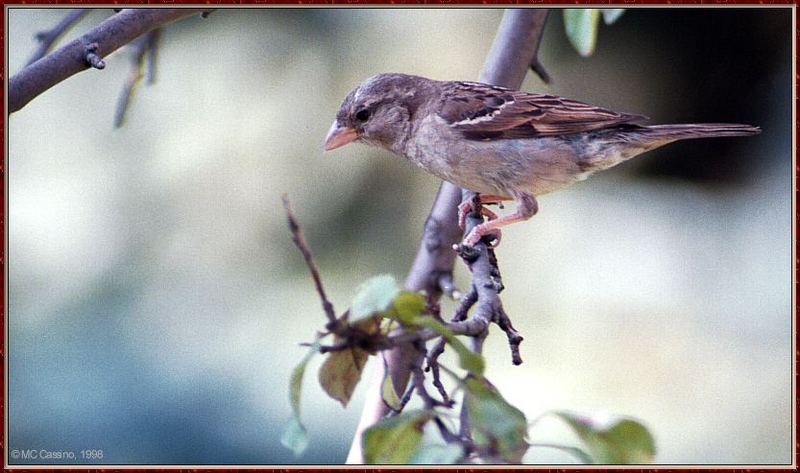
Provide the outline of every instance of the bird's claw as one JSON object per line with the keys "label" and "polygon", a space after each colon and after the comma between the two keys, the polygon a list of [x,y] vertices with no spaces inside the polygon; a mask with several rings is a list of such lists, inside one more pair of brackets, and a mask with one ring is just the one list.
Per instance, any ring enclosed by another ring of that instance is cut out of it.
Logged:
{"label": "bird's claw", "polygon": [[[472,200],[467,200],[459,204],[458,209],[458,218],[459,226],[462,230],[466,228],[466,219],[467,215],[475,210],[475,208]],[[481,215],[487,217],[488,220],[493,220],[498,218],[497,214],[485,207],[481,205]]]}
{"label": "bird's claw", "polygon": [[496,248],[500,243],[502,236],[501,230],[497,228],[486,229],[483,224],[482,224],[473,228],[473,229],[462,242],[462,245],[467,246],[473,246],[484,237],[487,236],[493,237],[489,241],[494,243],[491,246]]}
{"label": "bird's claw", "polygon": [[[487,228],[485,223],[476,225],[463,241],[460,245],[454,245],[454,249],[458,252],[460,247],[472,247],[485,236],[491,236],[487,244],[493,240],[493,247],[497,247],[501,239],[502,234],[499,228]],[[460,203],[458,207],[458,219],[459,225],[462,230],[466,228],[466,219],[469,214],[475,210],[475,202],[471,198]],[[482,205],[479,205],[481,216],[485,217],[490,221],[494,220],[498,218],[497,214]]]}

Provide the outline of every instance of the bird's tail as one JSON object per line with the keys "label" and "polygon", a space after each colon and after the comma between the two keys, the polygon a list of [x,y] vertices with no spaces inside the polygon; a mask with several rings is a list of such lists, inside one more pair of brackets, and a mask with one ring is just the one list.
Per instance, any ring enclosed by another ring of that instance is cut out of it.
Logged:
{"label": "bird's tail", "polygon": [[662,139],[668,142],[686,139],[721,137],[752,136],[761,133],[761,128],[742,124],[710,123],[703,124],[684,124],[647,126],[645,134],[650,138]]}
{"label": "bird's tail", "polygon": [[593,171],[607,169],[640,154],[679,140],[703,138],[749,136],[760,134],[761,128],[742,124],[705,123],[703,124],[683,124],[647,126],[639,125],[623,125],[608,131],[605,153],[586,155],[580,162],[582,169]]}

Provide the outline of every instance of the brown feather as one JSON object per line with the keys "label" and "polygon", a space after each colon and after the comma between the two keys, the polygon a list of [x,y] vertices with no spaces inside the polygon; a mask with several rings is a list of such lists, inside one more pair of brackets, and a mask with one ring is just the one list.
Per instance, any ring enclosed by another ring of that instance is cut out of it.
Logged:
{"label": "brown feather", "polygon": [[474,82],[451,82],[445,84],[437,114],[470,139],[497,139],[541,137],[572,134],[609,128],[644,121],[646,117],[631,114],[615,112],[578,101],[550,95],[521,92]]}

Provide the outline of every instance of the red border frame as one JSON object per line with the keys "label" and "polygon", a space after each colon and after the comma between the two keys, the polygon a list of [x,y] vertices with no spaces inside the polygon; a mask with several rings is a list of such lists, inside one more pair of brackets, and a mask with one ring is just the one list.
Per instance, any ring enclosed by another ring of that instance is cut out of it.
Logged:
{"label": "red border frame", "polygon": [[[508,5],[531,6],[560,5],[604,5],[611,6],[644,5],[660,6],[680,5],[797,5],[798,0],[621,0],[569,0],[561,2],[554,0],[483,0],[479,1],[459,0],[297,0],[293,2],[282,2],[270,0],[207,0],[200,2],[185,0],[139,0],[103,2],[92,0],[25,0],[3,1],[3,5],[83,5],[90,6],[145,5],[280,5],[284,6],[315,5],[362,6],[375,5],[431,5],[504,6]],[[223,467],[219,468],[189,469],[180,467],[168,468],[137,466],[122,469],[118,467],[102,468],[61,468],[54,465],[40,468],[4,468],[4,471],[23,472],[39,472],[49,470],[84,472],[113,471],[122,472],[140,469],[165,472],[185,471],[200,472],[212,472],[219,469],[246,471],[277,471],[286,472],[306,470],[339,471],[363,471],[379,469],[389,473],[430,471],[430,467],[370,467],[360,466],[322,467],[281,465],[276,467],[253,468]],[[712,472],[730,471],[759,472],[800,471],[800,433],[795,422],[795,468],[778,466],[773,468],[711,467],[688,466],[683,468],[623,468],[630,472],[647,472],[682,473],[691,469]],[[609,471],[623,469],[602,467],[551,468],[532,465],[523,467],[440,467],[455,472],[468,472],[484,473],[525,469],[533,469],[555,473],[566,471]],[[0,161],[0,222],[4,230],[0,240],[0,265],[4,271],[0,275],[0,294],[5,301],[5,253],[6,233],[5,164]],[[0,341],[0,411],[5,412],[5,359],[6,355],[5,336]],[[800,253],[795,239],[795,261],[794,284],[795,298],[800,280]],[[795,95],[795,140],[800,134],[800,96]],[[0,39],[5,49],[5,8],[0,13]],[[800,378],[797,368],[800,363],[800,347],[795,351],[795,364],[794,381],[796,387]],[[0,433],[0,455],[5,463],[5,416],[3,429]],[[800,23],[795,9],[795,44],[800,46]],[[800,199],[800,185],[795,190],[794,224],[798,225],[797,203]],[[795,305],[793,337],[797,337],[796,331],[800,321],[800,312]],[[5,335],[5,303],[0,309],[0,329]],[[800,179],[800,161],[795,160],[795,186]],[[800,74],[797,65],[799,59],[795,56],[795,84],[800,83]],[[0,66],[0,78],[7,80],[4,61]],[[3,113],[0,117],[5,130],[6,108],[3,103]],[[800,397],[795,398],[795,413],[800,412]],[[0,145],[5,151],[5,133],[0,136]],[[798,147],[795,141],[795,158],[798,154]]]}

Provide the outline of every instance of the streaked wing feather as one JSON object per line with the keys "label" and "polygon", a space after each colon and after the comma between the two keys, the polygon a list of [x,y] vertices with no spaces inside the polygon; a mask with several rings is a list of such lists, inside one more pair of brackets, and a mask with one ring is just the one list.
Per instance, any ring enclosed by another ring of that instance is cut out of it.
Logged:
{"label": "streaked wing feather", "polygon": [[439,109],[439,115],[468,138],[479,139],[493,139],[539,137],[586,132],[647,120],[642,116],[615,112],[578,101],[552,95],[528,93],[472,82],[453,82],[446,86]]}

